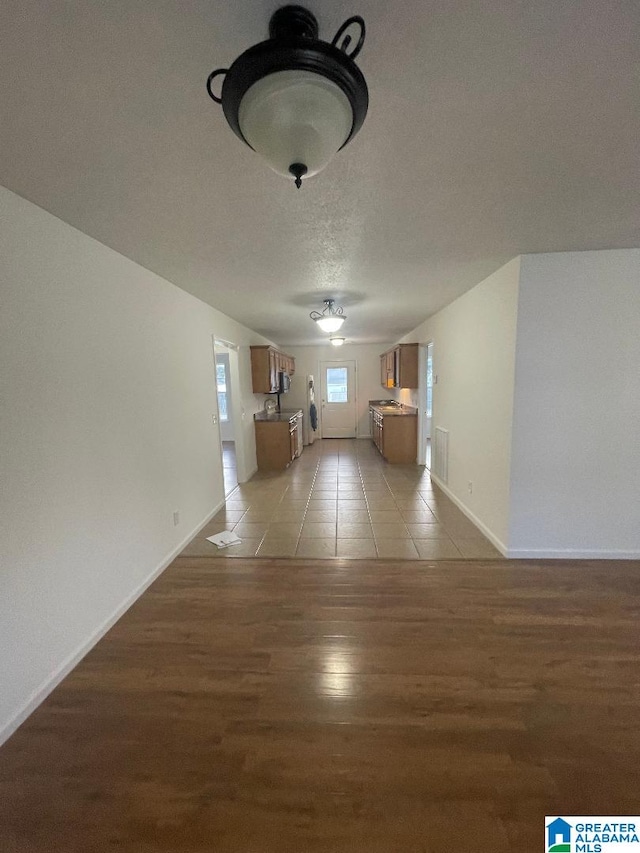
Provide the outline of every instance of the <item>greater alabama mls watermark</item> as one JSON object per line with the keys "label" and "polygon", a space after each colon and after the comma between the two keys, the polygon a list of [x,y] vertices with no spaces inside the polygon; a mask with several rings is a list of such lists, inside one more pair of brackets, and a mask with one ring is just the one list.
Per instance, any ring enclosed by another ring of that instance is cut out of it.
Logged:
{"label": "greater alabama mls watermark", "polygon": [[640,816],[546,816],[545,821],[545,853],[623,853],[623,851],[634,851],[640,853]]}

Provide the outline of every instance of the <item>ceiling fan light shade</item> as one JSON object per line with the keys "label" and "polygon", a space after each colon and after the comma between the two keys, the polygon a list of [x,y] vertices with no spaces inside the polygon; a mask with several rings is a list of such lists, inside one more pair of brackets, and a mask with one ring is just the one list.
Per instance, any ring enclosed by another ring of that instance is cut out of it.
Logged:
{"label": "ceiling fan light shade", "polygon": [[240,104],[238,116],[240,129],[244,138],[275,172],[286,177],[292,176],[291,167],[298,163],[306,166],[305,177],[313,176],[322,170],[347,140],[352,126],[352,109],[346,96],[336,84],[320,75],[307,71],[288,70],[270,74],[257,82],[247,91]]}
{"label": "ceiling fan light shade", "polygon": [[335,315],[328,315],[316,320],[318,327],[324,332],[329,333],[338,332],[347,316],[342,315],[339,316]]}

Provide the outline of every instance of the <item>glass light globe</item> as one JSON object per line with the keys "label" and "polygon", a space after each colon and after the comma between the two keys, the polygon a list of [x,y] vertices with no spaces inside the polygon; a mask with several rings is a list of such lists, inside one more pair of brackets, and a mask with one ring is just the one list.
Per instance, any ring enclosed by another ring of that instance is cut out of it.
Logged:
{"label": "glass light globe", "polygon": [[317,324],[322,331],[329,333],[338,331],[346,318],[344,316],[334,315],[328,315],[316,320]]}
{"label": "glass light globe", "polygon": [[249,88],[242,99],[238,113],[239,126],[245,139],[257,153],[261,155],[275,172],[288,177],[292,174],[290,167],[296,163],[306,166],[305,178],[314,175],[324,168],[349,137],[353,123],[353,110],[347,97],[337,85],[321,75],[309,71],[287,70],[272,73],[261,79]]}

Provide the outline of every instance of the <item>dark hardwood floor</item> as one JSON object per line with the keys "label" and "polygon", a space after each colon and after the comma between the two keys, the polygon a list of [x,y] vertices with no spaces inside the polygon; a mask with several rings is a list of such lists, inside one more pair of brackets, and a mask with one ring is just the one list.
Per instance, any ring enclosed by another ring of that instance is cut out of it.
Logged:
{"label": "dark hardwood floor", "polygon": [[640,564],[636,562],[385,561],[223,560],[182,557],[169,568],[0,751],[0,849],[5,853],[92,853],[98,851],[197,853],[454,853],[526,853],[543,849],[544,814],[637,814],[640,789]]}

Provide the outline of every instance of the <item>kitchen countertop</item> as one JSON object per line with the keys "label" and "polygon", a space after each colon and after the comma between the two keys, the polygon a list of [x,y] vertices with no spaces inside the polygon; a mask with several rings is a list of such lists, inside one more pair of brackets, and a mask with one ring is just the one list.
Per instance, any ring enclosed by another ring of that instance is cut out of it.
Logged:
{"label": "kitchen countertop", "polygon": [[279,422],[287,422],[298,415],[302,415],[302,409],[291,409],[289,410],[283,410],[279,412],[269,413],[262,411],[254,414],[254,421]]}
{"label": "kitchen countertop", "polygon": [[417,416],[417,408],[406,406],[388,406],[384,405],[384,401],[377,400],[370,400],[369,405],[373,410],[385,416]]}

